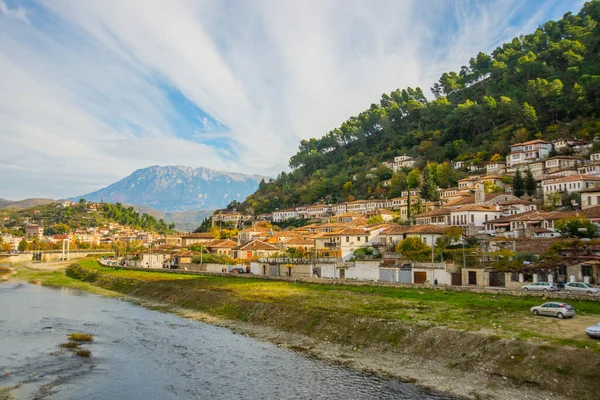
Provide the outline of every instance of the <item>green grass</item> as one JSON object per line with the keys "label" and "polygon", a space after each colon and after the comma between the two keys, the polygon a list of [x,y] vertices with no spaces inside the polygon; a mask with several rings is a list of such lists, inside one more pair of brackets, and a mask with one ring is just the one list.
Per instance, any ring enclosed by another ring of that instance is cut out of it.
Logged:
{"label": "green grass", "polygon": [[[593,346],[584,336],[580,339],[564,338],[545,333],[542,325],[548,319],[531,317],[529,308],[545,301],[539,297],[447,291],[423,288],[405,288],[374,286],[344,286],[216,276],[203,276],[127,270],[105,267],[90,259],[79,261],[80,266],[95,274],[93,279],[121,278],[107,284],[110,289],[144,298],[172,303],[178,306],[203,311],[226,318],[247,321],[261,317],[256,305],[270,305],[284,312],[296,310],[311,316],[309,320],[302,322],[307,331],[314,330],[329,315],[340,315],[349,318],[373,318],[392,322],[403,321],[438,326],[444,326],[465,331],[483,331],[498,337],[542,340],[580,348],[587,346],[597,352],[599,346]],[[600,317],[600,303],[596,301],[568,299],[569,304],[576,308],[578,315]]]}

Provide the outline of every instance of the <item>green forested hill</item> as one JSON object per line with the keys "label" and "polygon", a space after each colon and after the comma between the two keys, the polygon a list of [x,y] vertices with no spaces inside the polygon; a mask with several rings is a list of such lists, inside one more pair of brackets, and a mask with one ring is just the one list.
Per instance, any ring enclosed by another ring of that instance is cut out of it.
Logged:
{"label": "green forested hill", "polygon": [[92,227],[101,227],[111,222],[115,222],[133,228],[162,233],[174,233],[174,224],[168,224],[161,219],[158,220],[154,217],[145,213],[141,214],[135,211],[133,207],[126,207],[119,203],[114,204],[106,203],[88,203],[82,200],[76,205],[64,207],[57,203],[47,204],[25,209],[5,209],[0,212],[1,222],[0,229],[19,234],[24,234],[23,227],[28,223],[35,223],[43,225],[47,235],[67,233],[78,229]]}
{"label": "green forested hill", "polygon": [[[559,22],[549,21],[530,34],[518,37],[496,49],[490,54],[478,53],[459,71],[445,72],[431,89],[434,100],[428,100],[420,88],[408,88],[383,94],[380,100],[358,115],[350,118],[321,138],[301,141],[298,152],[290,160],[291,173],[282,172],[274,182],[261,184],[258,190],[237,208],[243,210],[251,207],[258,213],[303,204],[310,204],[322,201],[330,203],[364,198],[397,196],[406,184],[406,171],[398,173],[389,187],[382,187],[381,182],[392,177],[391,171],[379,164],[404,154],[417,157],[421,168],[428,162],[442,163],[447,160],[465,160],[469,163],[479,164],[503,158],[510,151],[510,144],[539,137],[548,140],[564,137],[591,139],[600,133],[600,62],[599,57],[600,35],[600,0],[586,3],[578,14],[567,13]],[[458,177],[447,164],[437,166],[439,186],[452,185]]]}

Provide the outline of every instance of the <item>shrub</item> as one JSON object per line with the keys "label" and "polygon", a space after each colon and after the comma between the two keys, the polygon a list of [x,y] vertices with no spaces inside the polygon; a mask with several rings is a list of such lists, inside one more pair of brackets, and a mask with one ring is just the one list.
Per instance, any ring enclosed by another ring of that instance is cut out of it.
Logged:
{"label": "shrub", "polygon": [[93,340],[93,335],[84,333],[73,333],[68,336],[69,340],[74,341],[88,342],[92,342]]}
{"label": "shrub", "polygon": [[81,350],[77,350],[75,354],[78,356],[85,357],[90,357],[91,355],[91,351],[86,349],[79,349]]}

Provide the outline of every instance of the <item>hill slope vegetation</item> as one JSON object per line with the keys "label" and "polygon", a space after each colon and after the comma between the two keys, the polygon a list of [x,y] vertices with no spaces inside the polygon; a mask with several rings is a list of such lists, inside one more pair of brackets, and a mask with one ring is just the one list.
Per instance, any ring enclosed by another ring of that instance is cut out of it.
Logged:
{"label": "hill slope vegetation", "polygon": [[[600,134],[600,123],[597,118],[600,111],[600,0],[585,3],[579,14],[566,13],[560,21],[548,21],[531,34],[518,37],[496,48],[491,54],[478,53],[459,71],[445,72],[431,89],[434,99],[429,101],[421,88],[408,88],[383,94],[380,100],[358,115],[352,117],[319,139],[302,140],[297,153],[290,160],[291,173],[282,172],[272,183],[261,182],[258,191],[237,207],[258,213],[318,202],[332,203],[356,199],[393,197],[406,187],[407,171],[395,174],[380,164],[399,155],[418,157],[417,167],[422,168],[429,162],[439,163],[437,182],[441,187],[450,187],[459,178],[445,162],[449,160],[464,160],[468,163],[481,164],[490,160],[502,160],[510,150],[510,144],[537,138],[548,140],[564,137],[590,139]],[[391,185],[385,187],[380,183],[391,178]]]}

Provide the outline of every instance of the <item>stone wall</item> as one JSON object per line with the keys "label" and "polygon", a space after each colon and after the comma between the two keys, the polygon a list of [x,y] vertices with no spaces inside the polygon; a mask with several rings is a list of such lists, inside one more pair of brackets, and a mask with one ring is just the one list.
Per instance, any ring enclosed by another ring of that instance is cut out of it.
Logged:
{"label": "stone wall", "polygon": [[[367,281],[317,278],[306,278],[279,276],[269,276],[249,274],[239,274],[234,277],[249,279],[262,279],[303,283],[316,283],[346,286],[364,286],[383,287],[414,288],[412,289],[427,287],[435,290],[461,292],[486,293],[493,294],[504,294],[516,296],[526,296],[537,297],[545,299],[563,299],[567,298],[580,299],[600,302],[600,296],[594,296],[570,294],[563,292],[525,292],[521,290],[512,290],[504,288],[495,288],[476,286],[458,286],[442,285],[434,286],[430,284],[421,285],[393,283],[377,281]],[[197,271],[173,270],[164,269],[160,271],[167,273],[214,276],[225,276],[232,277],[231,273],[217,273]],[[150,270],[142,268],[114,267],[112,268],[119,269],[135,270],[148,272]]]}

